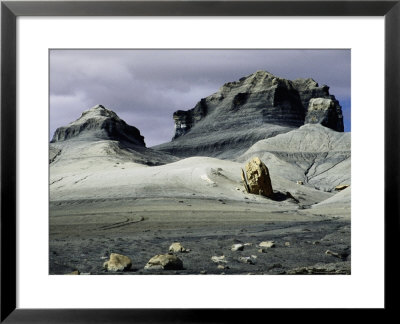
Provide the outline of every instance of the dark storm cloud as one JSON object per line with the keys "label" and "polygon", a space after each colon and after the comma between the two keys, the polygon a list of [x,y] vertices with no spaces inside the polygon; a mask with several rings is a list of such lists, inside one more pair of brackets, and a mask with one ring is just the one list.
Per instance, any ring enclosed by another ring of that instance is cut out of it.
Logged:
{"label": "dark storm cloud", "polygon": [[[97,104],[101,104],[114,111],[129,124],[139,128],[148,146],[169,141],[173,135],[173,126],[172,113],[179,109],[186,110],[192,108],[200,99],[217,91],[225,82],[237,80],[258,70],[266,70],[278,76],[288,79],[311,77],[320,84],[330,85],[330,92],[336,96],[343,106],[345,116],[350,117],[350,51],[346,50],[51,50],[50,55],[50,131],[52,135],[57,127],[65,125],[79,117],[81,112]],[[345,127],[349,131],[351,121],[347,117]]]}

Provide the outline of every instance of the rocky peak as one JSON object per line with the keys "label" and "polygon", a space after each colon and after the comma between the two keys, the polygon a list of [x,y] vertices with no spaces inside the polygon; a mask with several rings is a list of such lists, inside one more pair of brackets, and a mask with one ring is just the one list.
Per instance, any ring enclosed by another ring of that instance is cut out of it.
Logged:
{"label": "rocky peak", "polygon": [[[226,83],[215,93],[199,101],[194,108],[187,110],[178,110],[172,115],[175,122],[175,139],[193,131],[195,125],[212,115],[213,123],[220,130],[231,126],[237,122],[232,119],[241,119],[241,124],[248,122],[248,127],[254,126],[254,122],[258,124],[267,123],[285,126],[298,127],[305,123],[311,98],[322,98],[335,100],[333,96],[329,94],[329,87],[325,85],[320,86],[313,78],[302,78],[291,81],[276,76],[266,71],[258,71],[235,81]],[[338,123],[328,123],[322,124],[338,131],[343,131],[342,119],[338,117]],[[338,104],[335,113],[341,116],[341,109]]]}
{"label": "rocky peak", "polygon": [[283,80],[266,71],[258,71],[254,73],[242,78],[237,81],[229,82],[226,83],[213,95],[217,97],[220,96],[224,96],[228,94],[228,93],[232,91],[239,90],[242,92],[255,92],[264,90],[272,87],[276,87]]}
{"label": "rocky peak", "polygon": [[102,105],[97,105],[85,111],[83,111],[81,117],[77,120],[69,124],[73,124],[82,123],[91,118],[98,118],[100,119],[113,118],[117,120],[121,120],[116,113],[106,108]]}
{"label": "rocky peak", "polygon": [[299,78],[292,81],[293,86],[299,91],[303,91],[308,90],[315,88],[318,88],[319,86],[317,82],[311,78]]}
{"label": "rocky peak", "polygon": [[144,137],[142,136],[137,128],[129,125],[114,112],[101,105],[97,105],[83,112],[81,117],[65,126],[61,127],[56,130],[51,141],[52,142],[59,142],[74,139],[105,139],[114,140],[138,146],[145,146]]}

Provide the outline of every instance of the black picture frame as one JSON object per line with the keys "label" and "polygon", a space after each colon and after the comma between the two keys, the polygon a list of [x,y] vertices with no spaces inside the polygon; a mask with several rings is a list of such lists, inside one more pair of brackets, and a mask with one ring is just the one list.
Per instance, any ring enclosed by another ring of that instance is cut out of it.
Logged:
{"label": "black picture frame", "polygon": [[[16,138],[17,134],[16,113],[16,19],[20,16],[380,16],[385,17],[385,189],[385,310],[395,310],[397,305],[394,294],[399,282],[394,263],[398,256],[398,252],[391,258],[389,251],[393,239],[399,236],[399,187],[400,183],[399,168],[400,147],[399,143],[400,115],[400,0],[388,1],[248,1],[165,1],[10,1],[1,1],[1,296],[1,323],[142,323],[155,322],[172,323],[233,322],[239,314],[251,311],[251,318],[256,319],[263,310],[236,310],[219,309],[213,310],[173,309],[16,309],[16,211],[17,173]],[[371,174],[365,176],[373,176],[373,166],[371,166]]]}

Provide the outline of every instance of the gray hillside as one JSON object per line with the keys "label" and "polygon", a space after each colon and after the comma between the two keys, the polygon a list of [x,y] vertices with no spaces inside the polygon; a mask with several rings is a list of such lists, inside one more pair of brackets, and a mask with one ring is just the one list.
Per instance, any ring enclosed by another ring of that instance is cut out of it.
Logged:
{"label": "gray hillside", "polygon": [[255,156],[260,157],[270,169],[271,173],[279,175],[292,181],[303,181],[304,185],[309,185],[321,190],[332,191],[338,185],[351,183],[351,137],[350,133],[345,133],[337,132],[323,126],[308,124],[290,132],[257,142],[250,149],[236,160],[243,162],[248,160]]}
{"label": "gray hillside", "polygon": [[60,142],[75,138],[78,139],[89,140],[93,139],[114,140],[137,146],[145,146],[144,138],[136,127],[131,126],[117,116],[117,114],[101,105],[97,105],[85,111],[84,111],[80,117],[66,126],[60,127],[56,130],[50,143]]}
{"label": "gray hillside", "polygon": [[81,117],[67,125],[57,129],[49,146],[49,163],[53,165],[58,164],[70,163],[77,160],[82,159],[92,160],[101,157],[105,159],[119,161],[128,161],[148,165],[159,165],[177,161],[178,158],[165,153],[146,148],[144,138],[136,127],[130,126],[126,122],[119,118],[117,114],[101,105],[97,105],[83,112]]}

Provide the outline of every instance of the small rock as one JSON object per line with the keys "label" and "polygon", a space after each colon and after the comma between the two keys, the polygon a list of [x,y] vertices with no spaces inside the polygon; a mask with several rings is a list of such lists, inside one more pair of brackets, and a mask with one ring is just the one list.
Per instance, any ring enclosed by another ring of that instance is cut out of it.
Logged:
{"label": "small rock", "polygon": [[216,263],[227,263],[226,259],[225,261],[225,256],[223,255],[221,256],[215,256],[211,257],[211,260]]}
{"label": "small rock", "polygon": [[75,271],[70,272],[72,273],[68,273],[65,275],[80,275],[80,274],[79,270],[75,270]]}
{"label": "small rock", "polygon": [[169,251],[172,252],[184,252],[182,253],[187,252],[191,251],[189,249],[185,249],[182,245],[182,244],[178,242],[174,242],[174,244],[173,242],[169,248]]}
{"label": "small rock", "polygon": [[335,252],[328,250],[325,252],[325,254],[335,256],[333,257],[341,258],[341,255]]}
{"label": "small rock", "polygon": [[312,244],[314,245],[318,245],[321,243],[318,241],[313,241]]}
{"label": "small rock", "polygon": [[254,261],[250,258],[252,257],[239,257],[238,260],[243,263],[254,264]]}
{"label": "small rock", "polygon": [[157,255],[151,258],[145,266],[144,268],[147,269],[153,269],[174,270],[182,270],[183,268],[183,262],[176,256],[171,253],[167,253],[169,254],[163,254]]}
{"label": "small rock", "polygon": [[260,243],[259,246],[259,247],[264,248],[270,248],[275,247],[275,242],[273,241],[264,241]]}
{"label": "small rock", "polygon": [[207,271],[206,270],[202,270],[201,269],[200,274],[204,274],[202,275],[207,274]]}
{"label": "small rock", "polygon": [[232,244],[231,250],[234,251],[243,251],[244,247],[244,244],[234,244],[233,246]]}
{"label": "small rock", "polygon": [[285,242],[285,246],[289,247],[291,245],[290,242]]}
{"label": "small rock", "polygon": [[296,183],[300,185],[304,185],[303,181],[297,181]]}
{"label": "small rock", "polygon": [[257,259],[257,256],[255,255],[251,255],[251,258],[256,259]]}
{"label": "small rock", "polygon": [[125,271],[130,269],[132,265],[132,261],[129,257],[119,254],[115,253],[111,253],[110,258],[110,259],[103,264],[103,267],[108,271],[116,272],[119,271]]}
{"label": "small rock", "polygon": [[244,246],[252,246],[254,244],[250,243],[244,243]]}
{"label": "small rock", "polygon": [[337,191],[340,191],[345,189],[351,185],[345,184],[343,185],[339,185],[335,187],[336,192]]}
{"label": "small rock", "polygon": [[229,269],[229,266],[224,265],[220,264],[216,267],[219,269],[226,270],[224,269]]}

